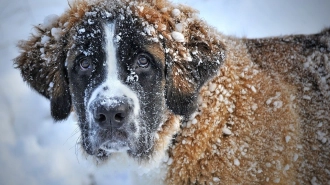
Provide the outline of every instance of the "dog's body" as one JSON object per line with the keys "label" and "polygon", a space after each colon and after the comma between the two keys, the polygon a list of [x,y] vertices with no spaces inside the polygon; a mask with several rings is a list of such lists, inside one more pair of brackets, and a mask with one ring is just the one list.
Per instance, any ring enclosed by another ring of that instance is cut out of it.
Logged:
{"label": "dog's body", "polygon": [[[234,38],[226,38],[222,40],[227,47],[226,59],[220,70],[219,74],[203,87],[200,93],[199,110],[195,119],[187,122],[187,126],[181,130],[179,135],[176,139],[180,144],[175,145],[171,151],[174,159],[169,179],[181,179],[173,184],[179,184],[183,181],[188,184],[212,181],[212,175],[219,178],[221,183],[228,184],[304,184],[314,182],[326,185],[329,181],[329,139],[328,135],[329,129],[329,59],[329,50],[325,53],[318,50],[322,44],[318,44],[311,47],[306,46],[309,41],[330,36],[328,31],[322,34],[304,37],[303,40],[295,40],[297,36],[251,40],[238,40]],[[327,81],[322,80],[326,75]]]}
{"label": "dog's body", "polygon": [[165,176],[159,175],[167,184],[269,184],[276,183],[285,184],[326,183],[330,182],[330,63],[330,30],[325,30],[319,34],[260,39],[239,39],[225,36],[217,32],[196,17],[194,10],[183,6],[176,7],[165,1],[136,1],[128,2],[119,0],[114,2],[100,1],[87,2],[82,0],[72,5],[70,10],[60,17],[49,27],[38,26],[39,34],[20,45],[23,52],[15,61],[17,67],[21,69],[23,77],[34,89],[51,100],[51,111],[55,120],[65,119],[73,108],[77,116],[82,134],[81,144],[86,153],[93,156],[100,162],[110,158],[113,153],[123,153],[136,160],[143,166],[161,166]]}

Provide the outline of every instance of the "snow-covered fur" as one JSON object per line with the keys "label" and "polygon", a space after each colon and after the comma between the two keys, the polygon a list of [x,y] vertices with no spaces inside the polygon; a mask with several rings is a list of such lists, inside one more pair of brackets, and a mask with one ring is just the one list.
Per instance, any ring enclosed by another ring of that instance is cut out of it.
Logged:
{"label": "snow-covered fur", "polygon": [[[110,160],[113,152],[127,152],[130,157],[140,162],[141,166],[162,166],[166,172],[163,180],[165,184],[324,184],[330,183],[330,29],[325,30],[318,34],[287,36],[275,38],[253,39],[242,39],[226,36],[218,32],[197,17],[197,11],[182,5],[174,5],[164,0],[133,1],[123,0],[108,1],[104,0],[79,0],[70,5],[70,9],[59,17],[54,16],[48,17],[45,23],[35,27],[39,32],[19,44],[22,52],[15,60],[16,67],[20,69],[24,79],[33,88],[50,100],[52,117],[56,120],[64,120],[72,111],[77,115],[82,134],[82,148],[100,161]],[[91,116],[101,105],[108,104],[107,110],[113,108],[118,97],[128,108],[115,115],[124,122],[122,126],[108,128],[101,123],[100,116]]]}

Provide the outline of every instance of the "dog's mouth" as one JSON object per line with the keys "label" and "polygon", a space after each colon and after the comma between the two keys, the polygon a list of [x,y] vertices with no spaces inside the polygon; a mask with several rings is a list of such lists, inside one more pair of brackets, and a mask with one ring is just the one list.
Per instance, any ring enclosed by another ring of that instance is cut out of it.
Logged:
{"label": "dog's mouth", "polygon": [[88,154],[95,157],[99,159],[105,159],[113,153],[124,153],[129,151],[131,146],[130,142],[132,139],[130,135],[132,134],[127,133],[127,131],[120,130],[112,131],[114,130],[96,129],[94,128],[84,134],[82,134],[82,144],[83,148],[87,153]]}
{"label": "dog's mouth", "polygon": [[128,143],[123,141],[115,141],[109,140],[100,145],[100,146],[95,153],[95,157],[99,158],[100,159],[105,159],[109,157],[112,153],[127,152],[129,150]]}
{"label": "dog's mouth", "polygon": [[115,141],[108,141],[104,143],[99,147],[99,150],[103,150],[110,153],[117,152],[124,152],[128,150],[129,149],[128,144],[127,142],[119,141],[113,142]]}

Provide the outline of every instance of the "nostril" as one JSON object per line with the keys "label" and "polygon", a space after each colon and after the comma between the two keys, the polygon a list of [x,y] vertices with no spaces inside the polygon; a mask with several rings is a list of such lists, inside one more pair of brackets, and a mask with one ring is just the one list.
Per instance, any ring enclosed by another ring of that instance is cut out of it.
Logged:
{"label": "nostril", "polygon": [[119,122],[123,121],[125,117],[123,113],[119,113],[115,114],[115,118],[114,116],[115,121]]}
{"label": "nostril", "polygon": [[103,114],[98,114],[98,116],[96,118],[97,121],[102,122],[106,121],[106,116]]}

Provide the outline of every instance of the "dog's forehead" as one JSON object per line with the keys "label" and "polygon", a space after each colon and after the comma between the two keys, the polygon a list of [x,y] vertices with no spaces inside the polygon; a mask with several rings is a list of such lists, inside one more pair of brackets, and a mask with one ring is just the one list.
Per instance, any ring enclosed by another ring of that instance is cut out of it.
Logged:
{"label": "dog's forehead", "polygon": [[118,48],[118,52],[124,55],[127,54],[126,50],[143,50],[148,52],[164,64],[165,64],[165,50],[163,44],[161,40],[155,40],[151,37],[145,34],[145,30],[141,26],[126,19],[123,20],[119,19],[112,19],[106,20],[98,18],[92,19],[87,17],[85,21],[83,21],[75,26],[71,32],[71,43],[69,47],[68,61],[73,61],[75,57],[79,55],[90,56],[97,56],[101,50],[106,50],[105,45],[108,41],[109,37],[106,37],[105,32],[109,29],[109,25],[113,25],[114,31],[112,38],[116,48]]}
{"label": "dog's forehead", "polygon": [[68,37],[69,43],[67,47],[68,47],[67,61],[69,62],[74,61],[75,58],[80,55],[89,56],[95,56],[99,55],[99,50],[100,52],[103,48],[104,38],[104,30],[102,22],[94,20],[92,24],[88,24],[87,25],[85,21],[83,21],[74,26],[69,33],[69,39]]}

